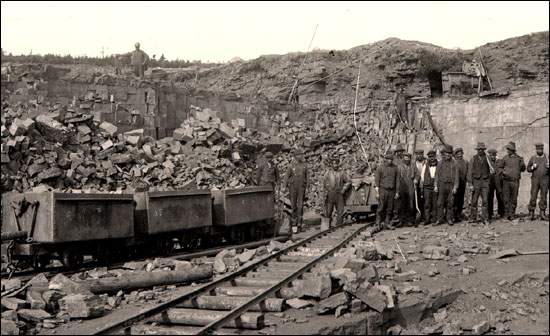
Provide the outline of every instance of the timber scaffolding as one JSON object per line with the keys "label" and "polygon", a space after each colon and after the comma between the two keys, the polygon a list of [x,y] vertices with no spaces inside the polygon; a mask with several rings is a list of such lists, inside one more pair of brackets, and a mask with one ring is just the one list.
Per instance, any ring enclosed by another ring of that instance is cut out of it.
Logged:
{"label": "timber scaffolding", "polygon": [[[249,329],[261,329],[264,325],[264,315],[260,312],[281,311],[283,306],[283,299],[270,297],[276,296],[284,298],[292,296],[292,288],[287,287],[295,280],[307,276],[307,272],[345,246],[362,232],[368,228],[369,224],[362,223],[333,227],[315,234],[275,253],[236,271],[165,302],[131,315],[119,321],[115,321],[93,331],[92,334],[105,334],[123,330],[128,334],[138,321],[153,317],[152,322],[168,323],[186,326],[186,334],[208,334],[222,327]],[[251,310],[257,311],[253,313],[246,313]],[[273,274],[273,269],[277,270],[277,274]],[[217,293],[216,297],[210,294]]]}

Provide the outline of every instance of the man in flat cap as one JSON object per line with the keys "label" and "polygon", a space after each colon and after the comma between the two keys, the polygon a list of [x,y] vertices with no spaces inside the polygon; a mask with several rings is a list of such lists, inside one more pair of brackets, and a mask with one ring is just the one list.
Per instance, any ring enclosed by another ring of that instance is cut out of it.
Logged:
{"label": "man in flat cap", "polygon": [[266,151],[264,157],[258,160],[256,175],[256,182],[258,186],[271,186],[274,191],[279,179],[279,174],[278,169],[273,159],[273,155],[270,151]]}
{"label": "man in flat cap", "polygon": [[463,157],[464,153],[462,148],[457,147],[454,151],[455,164],[457,168],[458,177],[459,181],[457,190],[454,196],[454,210],[453,208],[454,223],[462,221],[462,216],[464,205],[464,201],[467,181],[468,167],[468,163]]}
{"label": "man in flat cap", "polygon": [[344,196],[351,186],[351,182],[348,176],[344,172],[340,170],[340,161],[337,156],[329,157],[329,169],[323,179],[323,183],[326,197],[325,198],[325,218],[328,219],[329,227],[333,225],[332,220],[332,215],[335,208],[336,210],[337,217],[336,224],[337,226],[343,224],[344,204]]}
{"label": "man in flat cap", "polygon": [[435,192],[438,193],[437,203],[438,209],[438,224],[444,224],[446,218],[446,222],[450,225],[453,225],[453,198],[456,193],[458,186],[458,174],[457,169],[452,157],[453,149],[451,145],[445,145],[441,151],[442,157],[442,161],[438,163],[435,180]]}
{"label": "man in flat cap", "polygon": [[290,194],[290,198],[292,209],[292,221],[291,225],[296,226],[299,233],[303,228],[303,206],[304,198],[307,187],[308,171],[304,156],[304,151],[298,148],[294,153],[295,162],[290,167],[287,180],[288,187]]}
{"label": "man in flat cap", "polygon": [[427,152],[428,159],[420,172],[420,179],[419,184],[424,204],[424,225],[428,225],[437,222],[437,193],[435,190],[435,179],[437,172],[438,161],[434,149]]}
{"label": "man in flat cap", "polygon": [[504,217],[504,204],[502,196],[502,172],[500,166],[500,159],[497,159],[497,149],[489,149],[487,152],[491,163],[495,169],[494,173],[490,174],[489,183],[488,210],[488,219],[491,220],[495,218],[493,208],[494,210],[494,201],[495,195],[497,200],[497,213],[500,218]]}
{"label": "man in flat cap", "polygon": [[400,225],[410,225],[415,223],[416,208],[415,205],[415,187],[419,178],[416,167],[416,165],[411,163],[411,153],[403,153],[402,158],[402,164],[398,168],[400,174],[399,207],[398,211],[399,215]]}
{"label": "man in flat cap", "polygon": [[485,152],[486,148],[485,143],[479,141],[476,147],[477,154],[475,154],[470,162],[469,168],[468,179],[472,193],[470,205],[470,223],[474,223],[477,222],[478,210],[478,201],[481,196],[482,204],[481,219],[484,224],[488,224],[488,207],[489,181],[490,175],[495,172],[495,167],[493,166]]}
{"label": "man in flat cap", "polygon": [[521,173],[525,171],[526,167],[523,158],[516,154],[516,146],[514,142],[509,142],[505,147],[508,153],[507,155],[503,157],[501,163],[502,167],[503,185],[503,200],[504,198],[506,216],[508,220],[514,220],[517,204],[518,190],[521,177]]}
{"label": "man in flat cap", "polygon": [[387,229],[393,229],[391,223],[393,212],[394,200],[399,197],[400,181],[398,167],[393,163],[394,157],[390,152],[384,155],[384,162],[377,168],[375,175],[375,189],[379,196],[379,205],[377,210],[376,225],[378,229],[382,229],[384,227]]}
{"label": "man in flat cap", "polygon": [[531,220],[535,220],[535,213],[537,197],[540,190],[539,208],[541,220],[547,220],[546,214],[547,202],[547,197],[549,181],[549,158],[544,152],[544,143],[535,143],[536,154],[530,158],[527,167],[527,171],[531,173],[531,193],[529,205],[529,213]]}
{"label": "man in flat cap", "polygon": [[[405,152],[405,148],[403,144],[402,143],[398,143],[395,148],[393,152],[394,158],[394,162],[395,166],[399,169],[403,164],[403,155]],[[399,210],[401,207],[401,196],[400,198],[394,201],[393,213],[393,217],[394,221],[399,221]]]}
{"label": "man in flat cap", "polygon": [[416,182],[416,187],[415,191],[416,193],[415,197],[416,201],[415,205],[421,212],[421,216],[420,220],[424,220],[424,201],[422,193],[422,187],[420,182],[421,178],[421,173],[424,169],[424,166],[428,163],[424,155],[424,150],[418,148],[415,152],[415,166],[417,170],[417,174],[418,178],[415,182]]}

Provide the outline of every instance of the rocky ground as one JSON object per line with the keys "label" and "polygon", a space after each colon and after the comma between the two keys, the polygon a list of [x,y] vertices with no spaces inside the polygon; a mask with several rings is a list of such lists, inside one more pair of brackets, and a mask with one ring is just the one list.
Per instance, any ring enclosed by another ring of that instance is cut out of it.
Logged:
{"label": "rocky ground", "polygon": [[[493,258],[501,251],[513,249],[523,252],[548,250],[549,222],[527,221],[520,219],[513,222],[499,220],[488,225],[460,223],[450,227],[446,225],[399,229],[364,235],[327,262],[333,282],[331,296],[325,299],[306,296],[285,303],[291,306],[306,305],[302,309],[289,308],[281,313],[266,313],[267,326],[258,332],[264,334],[359,334],[367,332],[367,318],[370,332],[384,332],[397,334],[548,334],[549,328],[548,318],[549,312],[548,254],[517,256],[499,259]],[[120,303],[104,316],[96,319],[72,319],[53,329],[41,329],[41,333],[62,334],[87,331],[193,288],[193,286],[139,291],[122,295]],[[367,266],[355,274],[369,274],[368,282],[373,281],[391,289],[395,308],[390,308],[388,299],[381,301],[384,309],[381,315],[372,310],[378,303],[370,297],[361,296],[360,291],[351,288],[352,281],[342,275],[344,271],[336,266],[344,264],[352,270],[360,254]],[[344,303],[329,303],[339,296],[344,296]],[[226,253],[221,257],[227,263],[230,258]],[[323,266],[316,270],[322,275]],[[356,297],[362,297],[363,303],[357,301]],[[310,231],[302,235],[314,233]]]}

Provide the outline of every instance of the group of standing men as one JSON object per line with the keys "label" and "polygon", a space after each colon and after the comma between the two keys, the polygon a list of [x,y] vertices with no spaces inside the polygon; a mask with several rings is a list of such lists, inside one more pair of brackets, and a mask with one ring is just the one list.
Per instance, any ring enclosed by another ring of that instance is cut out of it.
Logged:
{"label": "group of standing men", "polygon": [[517,155],[515,142],[506,145],[507,155],[497,160],[497,149],[487,149],[484,143],[477,143],[476,153],[468,163],[463,157],[464,153],[462,148],[453,149],[450,145],[445,145],[441,151],[442,161],[437,161],[435,150],[430,150],[425,159],[423,150],[415,150],[416,158],[415,163],[411,163],[411,154],[405,152],[403,146],[398,144],[393,153],[386,153],[384,162],[376,171],[375,184],[379,197],[379,205],[376,222],[379,228],[393,229],[392,222],[398,225],[439,224],[453,224],[462,220],[467,188],[471,192],[469,222],[478,222],[478,204],[480,197],[482,205],[480,220],[486,225],[493,217],[493,202],[496,195],[498,205],[497,212],[500,217],[512,220],[516,212],[519,184],[521,173],[526,170],[531,173],[531,198],[529,204],[529,216],[534,221],[537,198],[540,192],[539,206],[541,219],[546,220],[546,214],[549,172],[548,156],[544,152],[544,145],[540,143],[535,144],[536,154],[532,156],[526,166],[522,157]]}
{"label": "group of standing men", "polygon": [[[327,169],[322,181],[324,192],[323,198],[324,202],[323,217],[329,222],[329,226],[342,224],[344,212],[344,196],[351,186],[351,182],[347,174],[341,170],[339,158],[335,156],[327,158]],[[285,184],[288,189],[292,210],[290,224],[299,231],[303,231],[303,207],[305,199],[308,182],[309,174],[305,158],[305,151],[298,149],[293,151],[294,160],[288,168]],[[260,186],[264,185],[271,186],[275,191],[279,183],[280,177],[279,171],[273,159],[273,155],[270,151],[264,150],[262,156],[258,159],[256,169],[255,184]],[[336,212],[336,218],[335,223],[332,223],[332,216]]]}
{"label": "group of standing men", "polygon": [[[441,160],[437,160],[435,150],[428,151],[426,159],[423,150],[415,150],[415,161],[411,161],[411,156],[399,143],[393,153],[385,154],[383,163],[377,168],[375,175],[375,186],[379,199],[376,221],[378,228],[392,229],[395,222],[399,226],[414,225],[447,224],[452,225],[465,219],[463,213],[466,197],[466,191],[470,192],[469,222],[473,223],[479,220],[486,224],[495,217],[493,203],[495,196],[497,200],[497,213],[499,217],[513,220],[516,212],[519,184],[521,173],[527,170],[531,175],[531,198],[529,204],[529,216],[534,221],[537,199],[540,193],[539,206],[541,219],[546,220],[546,215],[549,173],[549,162],[542,143],[535,144],[536,152],[525,166],[524,159],[516,153],[516,146],[513,141],[506,145],[507,155],[497,159],[497,149],[487,149],[484,143],[480,142],[475,148],[477,152],[469,162],[463,159],[464,149],[445,145],[441,151]],[[339,157],[328,157],[328,168],[322,180],[325,192],[323,215],[331,224],[333,211],[336,211],[336,225],[342,224],[344,211],[344,196],[351,186],[351,182],[346,173],[341,170]],[[293,152],[294,158],[286,177],[286,185],[289,191],[292,210],[291,225],[297,227],[299,231],[303,229],[303,208],[308,182],[308,171],[303,150],[298,149]],[[257,162],[255,181],[256,185],[269,185],[275,190],[279,182],[280,176],[271,152],[264,150],[264,154]],[[478,213],[478,203],[481,198],[481,214]]]}

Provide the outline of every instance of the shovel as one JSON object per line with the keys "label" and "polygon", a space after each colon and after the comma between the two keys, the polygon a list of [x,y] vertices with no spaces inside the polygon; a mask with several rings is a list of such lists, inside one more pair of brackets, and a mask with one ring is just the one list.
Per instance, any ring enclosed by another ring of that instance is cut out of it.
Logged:
{"label": "shovel", "polygon": [[417,222],[417,225],[420,220],[422,215],[420,210],[418,206],[419,202],[418,201],[418,195],[416,185],[415,187],[415,193],[414,191],[415,197],[415,205],[417,212],[415,220],[416,224]]}

